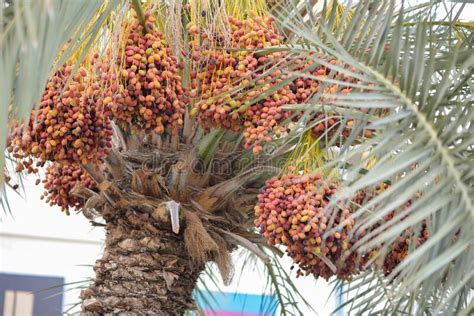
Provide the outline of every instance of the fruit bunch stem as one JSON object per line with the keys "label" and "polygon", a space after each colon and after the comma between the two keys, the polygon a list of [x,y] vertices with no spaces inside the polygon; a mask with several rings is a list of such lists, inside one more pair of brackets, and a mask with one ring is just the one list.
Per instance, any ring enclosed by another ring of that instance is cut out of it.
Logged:
{"label": "fruit bunch stem", "polygon": [[146,20],[144,14],[140,1],[141,0],[132,0],[132,5],[138,17],[138,19],[143,28],[144,33],[147,33],[148,31],[146,24]]}

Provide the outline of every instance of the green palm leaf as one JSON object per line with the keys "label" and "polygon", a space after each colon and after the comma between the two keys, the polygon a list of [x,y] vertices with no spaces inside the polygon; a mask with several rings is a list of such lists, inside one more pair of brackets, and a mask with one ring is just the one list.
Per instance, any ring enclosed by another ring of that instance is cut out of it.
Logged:
{"label": "green palm leaf", "polygon": [[[435,16],[426,14],[439,11],[441,7],[433,3],[406,10],[394,1],[364,1],[352,8],[353,18],[338,23],[348,23],[347,31],[340,36],[334,32],[335,12],[326,18],[324,12],[316,19],[305,22],[302,16],[279,21],[299,37],[295,40],[301,45],[291,47],[292,55],[298,50],[297,58],[305,57],[329,68],[335,73],[341,72],[341,67],[323,61],[333,57],[347,66],[345,73],[359,81],[355,86],[338,79],[320,79],[325,84],[339,84],[339,90],[351,85],[351,93],[325,95],[320,92],[305,109],[310,113],[320,111],[321,104],[328,108],[363,108],[367,113],[358,115],[358,129],[374,128],[376,135],[361,145],[355,142],[355,137],[349,137],[340,150],[334,152],[334,160],[325,167],[343,169],[346,175],[340,199],[350,198],[359,190],[370,188],[384,181],[392,184],[385,192],[357,210],[354,216],[359,226],[371,231],[358,243],[353,251],[367,250],[383,244],[380,255],[389,250],[396,238],[408,228],[416,232],[420,230],[423,220],[427,222],[430,237],[429,241],[417,248],[412,247],[407,258],[383,281],[377,273],[366,273],[362,276],[372,282],[368,291],[351,292],[353,301],[362,300],[357,305],[348,308],[353,311],[375,312],[379,305],[373,297],[389,298],[397,303],[384,306],[385,311],[396,312],[400,306],[406,309],[411,299],[415,299],[418,305],[433,311],[457,311],[466,307],[466,295],[462,296],[469,288],[472,277],[466,279],[466,273],[473,270],[473,232],[471,228],[474,223],[472,153],[474,138],[472,90],[473,80],[474,51],[472,47],[472,36],[451,36],[461,26],[469,28],[471,24],[458,24],[456,20],[466,1],[451,6],[443,23],[435,20]],[[421,196],[400,214],[379,229],[370,229],[383,217],[394,210],[401,209],[416,193]],[[369,172],[362,172],[369,158],[377,160]],[[372,116],[377,111],[387,111],[383,117]],[[329,147],[335,143],[328,139],[325,146]],[[370,153],[367,158],[361,158],[366,151]],[[323,56],[319,60],[310,56]],[[300,129],[297,134],[308,129]]]}

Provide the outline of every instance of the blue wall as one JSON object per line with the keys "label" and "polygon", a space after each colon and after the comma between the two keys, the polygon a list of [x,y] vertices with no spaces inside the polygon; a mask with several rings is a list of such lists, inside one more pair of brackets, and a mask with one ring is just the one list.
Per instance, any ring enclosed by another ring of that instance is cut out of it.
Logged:
{"label": "blue wall", "polygon": [[223,311],[236,313],[246,315],[259,315],[272,316],[276,315],[276,310],[278,303],[276,296],[270,295],[257,295],[241,293],[234,293],[199,291],[195,293],[195,298],[198,305],[203,311]]}
{"label": "blue wall", "polygon": [[0,315],[3,315],[5,292],[6,290],[31,292],[34,296],[33,315],[36,316],[59,316],[62,314],[63,292],[64,277],[52,277],[11,274],[0,273]]}

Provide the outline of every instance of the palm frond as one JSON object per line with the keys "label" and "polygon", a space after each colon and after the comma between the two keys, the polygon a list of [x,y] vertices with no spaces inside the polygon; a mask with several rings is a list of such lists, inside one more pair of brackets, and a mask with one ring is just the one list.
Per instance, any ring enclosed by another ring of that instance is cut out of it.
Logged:
{"label": "palm frond", "polygon": [[[319,79],[324,84],[338,85],[336,93],[318,93],[307,108],[307,112],[316,112],[320,106],[362,110],[366,113],[357,115],[358,130],[373,128],[374,136],[359,145],[354,137],[348,137],[337,151],[331,147],[335,142],[329,138],[326,142],[335,159],[324,167],[345,170],[344,188],[338,196],[342,199],[351,198],[357,192],[387,181],[391,183],[389,188],[370,202],[360,207],[353,216],[358,224],[356,228],[364,228],[369,232],[352,251],[365,251],[381,245],[380,257],[389,250],[400,234],[407,230],[419,232],[423,223],[427,225],[430,239],[419,247],[411,247],[405,260],[388,275],[389,286],[374,282],[373,289],[382,292],[385,288],[392,298],[404,304],[414,298],[418,305],[437,312],[458,310],[467,306],[465,301],[459,304],[458,297],[469,287],[472,277],[466,279],[466,274],[473,269],[473,233],[471,228],[474,222],[473,187],[474,182],[472,153],[474,141],[474,108],[472,100],[474,53],[472,46],[472,37],[452,36],[454,28],[459,28],[457,18],[467,2],[462,0],[450,6],[442,24],[434,16],[442,4],[430,3],[408,11],[394,1],[365,1],[355,5],[352,18],[340,23],[348,23],[348,31],[339,36],[334,33],[334,13],[325,18],[324,13],[312,22],[304,22],[302,17],[279,21],[298,36],[298,45],[291,46],[292,55],[299,51],[299,57],[318,56],[314,61],[331,69],[334,74],[343,73],[357,80],[356,84],[348,83],[337,76]],[[374,228],[385,216],[395,210],[398,215],[377,229]],[[367,300],[374,292],[356,293],[354,299]],[[369,172],[361,172],[370,159],[375,162]],[[352,89],[348,95],[339,92],[348,85]],[[308,127],[295,130],[295,135],[305,132]],[[340,62],[334,65],[327,62],[331,58]],[[371,311],[375,306],[368,304],[364,310]],[[300,120],[302,126],[309,123]],[[410,207],[403,208],[410,201]],[[371,282],[377,281],[372,275]],[[381,112],[385,115],[372,115]]]}

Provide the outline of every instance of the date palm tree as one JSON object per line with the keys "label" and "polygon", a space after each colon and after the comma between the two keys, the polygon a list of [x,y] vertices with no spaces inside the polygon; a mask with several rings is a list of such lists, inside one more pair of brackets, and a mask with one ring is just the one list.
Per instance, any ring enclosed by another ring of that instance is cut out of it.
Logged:
{"label": "date palm tree", "polygon": [[[473,73],[472,24],[458,20],[468,1],[457,1],[448,7],[442,0],[414,6],[389,0],[348,3],[312,1],[112,1],[103,2],[59,1],[31,3],[7,0],[1,7],[2,57],[0,61],[4,91],[0,103],[2,136],[9,134],[7,160],[19,162],[18,172],[36,172],[36,165],[47,168],[44,184],[48,201],[67,210],[77,208],[94,224],[106,228],[105,251],[94,267],[96,278],[81,294],[83,315],[128,312],[139,314],[176,315],[195,308],[192,293],[200,274],[214,261],[225,283],[232,275],[231,253],[240,246],[265,262],[270,281],[282,306],[282,313],[301,313],[289,293],[298,291],[278,262],[280,243],[306,274],[328,278],[348,297],[342,307],[351,313],[468,314],[472,309],[474,218],[473,198]],[[14,187],[15,175],[10,171],[7,185]],[[315,214],[310,208],[312,203],[322,203]],[[44,14],[32,15],[35,4]],[[310,201],[297,209],[298,202],[306,198]],[[6,147],[7,137],[1,137],[0,147]],[[6,194],[1,196],[2,205],[7,208]],[[294,193],[303,187],[307,195]],[[30,117],[31,108],[42,100]],[[281,215],[292,210],[294,217]],[[66,30],[58,38],[57,29]]]}

